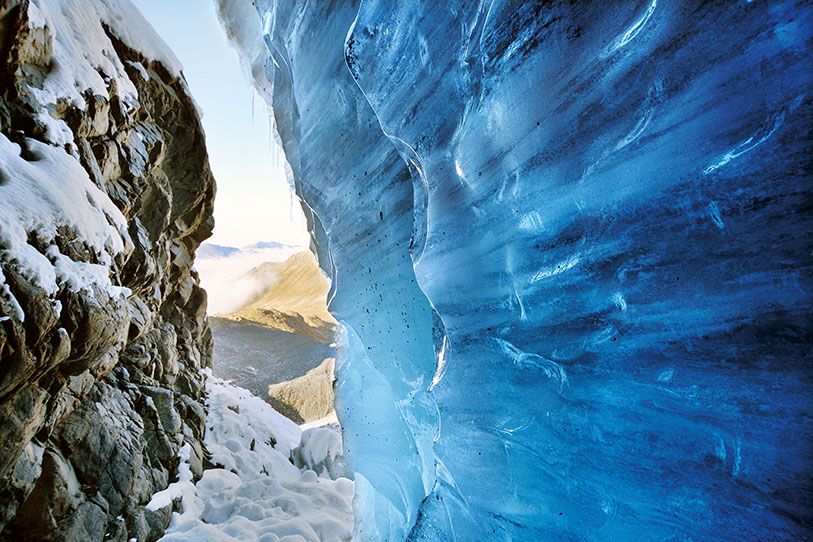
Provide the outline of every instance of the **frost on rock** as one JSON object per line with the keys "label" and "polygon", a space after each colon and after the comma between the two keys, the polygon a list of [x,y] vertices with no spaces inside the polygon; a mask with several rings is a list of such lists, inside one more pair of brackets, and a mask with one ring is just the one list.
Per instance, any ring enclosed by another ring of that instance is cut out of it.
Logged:
{"label": "frost on rock", "polygon": [[[333,280],[330,309],[348,329],[350,354],[337,362],[336,407],[342,423],[346,456],[356,475],[356,535],[359,540],[798,540],[811,526],[811,470],[810,251],[811,7],[803,2],[540,3],[530,2],[289,2],[220,0],[222,18],[259,87],[273,104],[274,118],[323,268]],[[250,25],[241,20],[254,4],[257,20]]]}
{"label": "frost on rock", "polygon": [[[174,513],[166,535],[160,541],[241,542],[256,541],[269,542],[337,542],[350,540],[353,523],[351,505],[355,484],[344,473],[340,435],[335,430],[316,428],[305,431],[248,391],[216,378],[210,374],[206,382],[208,417],[204,442],[214,467],[204,471],[200,480],[194,485],[188,461],[190,457],[188,446],[181,449],[178,480],[165,490],[154,495],[147,508],[153,510],[169,506],[174,499],[180,500],[180,513]],[[292,451],[298,460],[296,467],[292,462]],[[299,452],[300,443],[308,451]],[[305,437],[315,433],[319,439]]]}

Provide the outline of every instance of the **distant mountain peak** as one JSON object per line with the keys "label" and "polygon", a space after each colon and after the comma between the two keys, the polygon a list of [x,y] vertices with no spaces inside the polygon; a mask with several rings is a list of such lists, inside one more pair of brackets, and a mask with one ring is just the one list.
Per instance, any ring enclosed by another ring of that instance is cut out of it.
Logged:
{"label": "distant mountain peak", "polygon": [[202,243],[196,251],[196,257],[201,258],[226,258],[238,254],[241,250],[238,248],[229,246],[219,245],[211,243]]}
{"label": "distant mountain peak", "polygon": [[271,250],[283,250],[302,249],[306,248],[298,245],[282,243],[274,241],[262,241],[239,248],[231,246],[222,245],[211,243],[203,243],[197,251],[196,256],[199,258],[228,258],[243,253],[253,253]]}
{"label": "distant mountain peak", "polygon": [[272,249],[279,249],[302,248],[298,245],[294,245],[282,243],[274,241],[263,241],[242,247],[242,250],[247,251],[259,250]]}

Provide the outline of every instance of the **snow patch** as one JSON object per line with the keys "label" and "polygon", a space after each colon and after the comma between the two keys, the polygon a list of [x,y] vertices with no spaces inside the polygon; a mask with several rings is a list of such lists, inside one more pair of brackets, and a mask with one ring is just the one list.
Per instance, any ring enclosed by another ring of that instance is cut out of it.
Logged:
{"label": "snow patch", "polygon": [[[137,91],[125,70],[104,27],[108,27],[116,37],[133,49],[137,50],[148,59],[161,62],[174,77],[180,77],[182,66],[176,57],[131,2],[111,0],[34,0],[29,9],[29,23],[34,28],[49,27],[53,36],[53,49],[51,59],[51,68],[40,89],[34,88],[30,89],[40,103],[52,105],[61,99],[83,110],[87,107],[82,93],[89,89],[92,94],[109,98],[108,87],[114,83],[123,102],[132,105],[137,99]],[[56,29],[71,29],[71,32],[57,32]],[[65,141],[51,140],[60,146]],[[67,137],[63,129],[58,132]]]}
{"label": "snow patch", "polygon": [[333,425],[338,426],[339,424],[337,413],[334,411],[328,415],[322,418],[309,422],[301,424],[300,427],[303,432],[308,429],[313,428],[326,426]]}
{"label": "snow patch", "polygon": [[[129,249],[131,245],[125,218],[105,193],[93,184],[77,159],[62,150],[31,139],[25,141],[31,160],[23,159],[21,147],[0,133],[0,216],[4,217],[0,224],[0,256],[4,261],[13,263],[24,277],[50,294],[55,294],[63,284],[73,291],[89,290],[96,285],[113,296],[128,295],[126,288],[115,287],[110,280],[110,270],[114,257]],[[92,251],[99,263],[78,262],[59,252],[55,242],[67,230],[76,235],[76,242]],[[28,242],[34,236],[38,244],[47,247],[43,253]],[[0,283],[0,294],[11,300],[3,279]]]}
{"label": "snow patch", "polygon": [[190,463],[191,451],[191,446],[186,442],[181,448],[179,452],[179,459],[181,460],[178,470],[178,481],[171,484],[164,490],[154,494],[151,500],[146,507],[147,510],[154,511],[170,506],[174,500],[180,498],[182,502],[184,513],[192,514],[199,513],[201,504],[196,495]]}
{"label": "snow patch", "polygon": [[[161,541],[240,542],[328,542],[349,541],[352,535],[353,519],[351,503],[354,493],[353,481],[335,474],[346,472],[341,456],[341,437],[337,432],[324,428],[304,432],[294,423],[275,411],[272,407],[246,390],[214,377],[207,371],[206,391],[208,411],[205,444],[215,468],[204,471],[200,480],[193,486],[189,459],[190,447],[182,447],[178,481],[154,496],[147,508],[154,510],[167,506],[175,499],[182,498],[183,513],[174,513],[169,528]],[[292,462],[291,456],[301,465],[298,469]]]}

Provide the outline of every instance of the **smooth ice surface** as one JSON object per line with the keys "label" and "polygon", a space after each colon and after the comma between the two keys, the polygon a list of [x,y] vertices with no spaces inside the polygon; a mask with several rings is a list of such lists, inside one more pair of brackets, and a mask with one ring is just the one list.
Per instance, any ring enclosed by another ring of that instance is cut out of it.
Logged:
{"label": "smooth ice surface", "polygon": [[811,481],[810,254],[811,7],[790,1],[560,3],[506,2],[291,2],[220,0],[221,14],[261,93],[272,102],[276,125],[324,267],[334,281],[330,308],[348,329],[350,354],[338,370],[336,400],[348,459],[356,472],[356,535],[359,540],[800,540],[812,528]]}

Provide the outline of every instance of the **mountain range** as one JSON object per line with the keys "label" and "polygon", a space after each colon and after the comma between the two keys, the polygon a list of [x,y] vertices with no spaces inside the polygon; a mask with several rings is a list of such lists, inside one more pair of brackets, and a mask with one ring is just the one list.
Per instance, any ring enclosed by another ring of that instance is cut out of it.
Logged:
{"label": "mountain range", "polygon": [[237,283],[250,283],[256,285],[255,294],[250,296],[232,313],[208,317],[213,330],[214,348],[213,370],[216,376],[228,379],[262,397],[277,410],[297,422],[306,422],[325,417],[332,412],[333,396],[333,369],[336,352],[335,338],[338,324],[327,309],[326,301],[330,286],[310,251],[301,251],[282,262],[264,262],[238,277]]}

